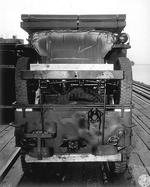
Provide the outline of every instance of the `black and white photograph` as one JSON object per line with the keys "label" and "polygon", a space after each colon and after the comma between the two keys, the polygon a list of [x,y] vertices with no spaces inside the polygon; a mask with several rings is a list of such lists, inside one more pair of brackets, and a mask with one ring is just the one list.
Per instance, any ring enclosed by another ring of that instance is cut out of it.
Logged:
{"label": "black and white photograph", "polygon": [[150,0],[36,0],[2,0],[0,7],[0,187],[150,187],[150,38],[149,34],[150,28]]}

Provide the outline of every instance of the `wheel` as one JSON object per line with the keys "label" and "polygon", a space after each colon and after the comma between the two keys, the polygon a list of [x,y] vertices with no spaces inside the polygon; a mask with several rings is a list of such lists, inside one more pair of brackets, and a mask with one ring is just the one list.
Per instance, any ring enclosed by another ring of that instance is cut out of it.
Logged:
{"label": "wheel", "polygon": [[121,174],[125,172],[127,168],[127,157],[125,153],[123,153],[122,156],[122,161],[120,162],[115,162],[114,165],[114,173],[119,174]]}
{"label": "wheel", "polygon": [[110,173],[111,173],[114,174],[112,173],[117,174],[122,174],[126,171],[127,167],[127,155],[124,151],[122,154],[122,161],[118,162],[113,162],[109,163],[109,169]]}
{"label": "wheel", "polygon": [[23,153],[21,156],[21,163],[22,169],[24,173],[27,177],[30,177],[33,173],[34,169],[32,165],[33,164],[26,163],[25,159],[25,155]]}
{"label": "wheel", "polygon": [[15,82],[16,96],[16,100],[17,104],[25,105],[29,104],[33,104],[35,101],[35,90],[36,90],[38,86],[38,82],[35,80],[23,80],[21,77],[21,71],[28,70],[29,68],[30,63],[34,63],[35,61],[35,59],[32,59],[28,57],[23,57],[19,58],[16,65],[15,78]]}
{"label": "wheel", "polygon": [[132,100],[132,70],[131,63],[129,59],[125,57],[121,57],[118,59],[119,67],[120,65],[120,70],[123,70],[124,74],[124,78],[125,79],[121,80],[120,97],[120,104],[130,105]]}
{"label": "wheel", "polygon": [[16,95],[16,100],[18,104],[28,104],[28,100],[27,87],[27,82],[26,80],[22,80],[21,77],[21,71],[26,70],[27,70],[27,69],[29,58],[25,57],[21,57],[23,58],[19,58],[16,65],[15,77],[15,81]]}

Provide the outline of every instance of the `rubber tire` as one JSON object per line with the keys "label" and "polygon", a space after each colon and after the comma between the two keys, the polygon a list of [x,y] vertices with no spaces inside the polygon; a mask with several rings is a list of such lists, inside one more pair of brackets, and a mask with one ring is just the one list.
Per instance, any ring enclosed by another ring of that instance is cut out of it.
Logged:
{"label": "rubber tire", "polygon": [[114,171],[112,171],[116,174],[122,174],[126,171],[127,167],[127,156],[124,152],[122,155],[122,161],[120,162],[115,162],[114,165]]}
{"label": "rubber tire", "polygon": [[108,168],[110,175],[113,174],[121,174],[125,173],[125,172],[127,169],[127,157],[126,153],[123,153],[122,156],[122,161],[118,162],[110,162],[108,163],[109,169]]}
{"label": "rubber tire", "polygon": [[26,70],[27,70],[29,59],[28,57],[22,57],[20,58],[19,58],[16,65],[15,78],[15,82],[16,96],[16,100],[17,104],[20,104],[24,105],[29,104],[28,99],[27,83],[27,81],[22,79],[21,78],[21,71]]}
{"label": "rubber tire", "polygon": [[122,80],[121,81],[120,98],[120,104],[123,105],[130,105],[132,101],[132,67],[131,63],[129,59],[125,57],[121,57],[118,59],[119,67],[120,65],[120,70],[123,70],[124,74],[124,79]]}
{"label": "rubber tire", "polygon": [[30,177],[34,174],[36,170],[34,168],[32,164],[28,163],[26,163],[25,159],[25,155],[21,155],[21,161],[22,171],[23,171],[25,176]]}

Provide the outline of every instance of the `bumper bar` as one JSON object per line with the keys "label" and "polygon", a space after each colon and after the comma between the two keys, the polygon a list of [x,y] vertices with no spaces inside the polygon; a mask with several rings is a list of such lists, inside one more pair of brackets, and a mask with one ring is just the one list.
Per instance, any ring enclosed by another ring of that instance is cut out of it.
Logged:
{"label": "bumper bar", "polygon": [[73,154],[57,155],[53,155],[52,157],[48,157],[41,159],[43,160],[39,160],[36,158],[32,157],[28,155],[26,155],[25,159],[27,163],[53,163],[70,162],[112,162],[121,161],[121,153],[117,154],[111,155],[96,155],[96,156],[92,154]]}

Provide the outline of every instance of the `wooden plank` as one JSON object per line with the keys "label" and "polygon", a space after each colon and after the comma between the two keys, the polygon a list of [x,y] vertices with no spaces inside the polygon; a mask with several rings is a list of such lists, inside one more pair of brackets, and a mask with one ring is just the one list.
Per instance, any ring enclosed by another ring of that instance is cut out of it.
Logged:
{"label": "wooden plank", "polygon": [[5,147],[5,145],[6,147],[9,142],[14,136],[14,128],[12,127],[10,127],[6,129],[0,134],[0,153]]}
{"label": "wooden plank", "polygon": [[106,15],[108,14],[104,15],[79,15],[79,20],[82,21],[118,21],[116,20],[120,21],[124,21],[126,19],[126,15],[124,14],[120,14],[118,15],[114,14],[108,15],[110,14]]}
{"label": "wooden plank", "polygon": [[10,141],[4,148],[1,152],[0,155],[0,169],[2,169],[7,163],[13,152],[15,148],[15,138],[13,137]]}
{"label": "wooden plank", "polygon": [[130,172],[132,176],[134,181],[135,181],[136,187],[141,187],[141,181],[140,179],[144,176],[149,176],[149,175],[145,167],[144,167],[142,162],[139,157],[137,153],[133,152],[132,152],[130,156],[130,158],[128,166]]}
{"label": "wooden plank", "polygon": [[50,20],[50,21],[34,22],[21,22],[21,27],[28,32],[32,31],[30,32],[45,30],[49,30],[56,29],[54,30],[60,29],[58,30],[63,29],[77,29],[77,25],[76,20],[74,21],[75,20],[70,20],[66,22],[66,20],[59,21],[57,20]]}
{"label": "wooden plank", "polygon": [[143,114],[146,114],[150,119],[149,113],[150,115],[150,105],[145,105],[147,104],[142,105],[138,104],[137,103],[133,101],[134,104],[136,109],[138,109],[141,113],[141,111],[145,113]]}
{"label": "wooden plank", "polygon": [[134,115],[135,119],[142,123],[143,123],[144,126],[147,127],[147,132],[150,133],[150,119],[144,115],[145,114],[137,110],[134,110],[133,117]]}
{"label": "wooden plank", "polygon": [[17,187],[23,175],[23,171],[22,170],[20,158],[18,159],[17,160],[11,169],[3,180],[0,185],[3,187]]}
{"label": "wooden plank", "polygon": [[145,131],[141,128],[137,122],[133,120],[133,123],[137,126],[133,127],[133,128],[136,133],[147,147],[150,151],[150,135]]}
{"label": "wooden plank", "polygon": [[136,100],[133,96],[134,109],[136,110],[133,110],[133,112],[137,110],[140,112],[149,119],[150,119],[150,105],[143,104],[139,104],[137,98]]}
{"label": "wooden plank", "polygon": [[4,176],[8,171],[12,165],[13,165],[17,158],[18,158],[19,154],[21,148],[17,147],[14,147],[14,149],[11,155],[9,156],[11,157],[8,157],[6,162],[5,165],[4,164],[2,168],[0,168],[0,179],[4,177]]}
{"label": "wooden plank", "polygon": [[134,97],[138,98],[138,100],[140,100],[144,105],[147,104],[145,105],[150,105],[150,100],[144,97],[138,93],[134,92],[133,91]]}
{"label": "wooden plank", "polygon": [[92,28],[99,29],[108,30],[112,31],[112,32],[116,30],[117,33],[117,29],[119,31],[123,30],[123,29],[126,25],[125,21],[118,21],[120,22],[116,21],[106,21],[108,22],[102,21],[92,21],[94,22],[88,21],[90,22],[86,21],[80,21],[79,24],[79,28]]}
{"label": "wooden plank", "polygon": [[113,72],[113,64],[30,64],[30,70],[34,71],[47,70],[54,70],[56,71],[61,70],[65,70],[69,71],[71,70],[75,71],[79,70],[78,71],[84,70],[88,71],[87,70],[93,71],[102,70],[112,70]]}
{"label": "wooden plank", "polygon": [[150,156],[150,151],[141,140],[136,133],[136,132],[133,131],[133,136],[134,140],[133,141],[134,145],[132,146],[134,146],[134,150],[139,156],[142,161],[144,166],[148,172],[149,174],[150,172],[150,159],[149,154]]}
{"label": "wooden plank", "polygon": [[0,133],[9,127],[9,125],[0,125]]}
{"label": "wooden plank", "polygon": [[48,15],[32,14],[28,15],[30,14],[23,14],[22,13],[21,18],[24,22],[34,22],[32,21],[36,22],[47,21],[56,20],[54,21],[58,20],[62,20],[66,21],[71,20],[69,21],[77,20],[78,18],[78,16],[76,15]]}
{"label": "wooden plank", "polygon": [[123,79],[123,71],[118,70],[114,71],[33,71],[25,70],[27,71],[22,71],[22,78],[25,79]]}
{"label": "wooden plank", "polygon": [[148,132],[146,133],[150,135],[150,130],[148,126],[141,120],[139,119],[137,115],[133,114],[132,117],[133,117],[133,121],[136,121],[141,128],[145,131]]}
{"label": "wooden plank", "polygon": [[22,20],[25,21],[36,21],[40,22],[41,21],[58,20],[66,20],[64,21],[71,20],[76,20],[78,19],[82,21],[95,21],[93,20],[106,21],[124,20],[126,19],[126,15],[125,14],[121,14],[117,15],[115,14],[95,15],[48,15],[32,14],[22,14],[21,17]]}
{"label": "wooden plank", "polygon": [[80,22],[80,20],[78,25],[77,22],[77,21],[72,20],[65,21],[67,20],[48,20],[50,21],[34,22],[21,22],[21,27],[28,32],[32,32],[46,30],[53,30],[70,29],[84,29],[82,28],[88,29],[86,28],[104,30],[108,30],[112,32],[121,32],[126,25],[125,21],[110,21],[106,22],[104,21],[98,22],[100,21],[94,22],[90,22],[92,21],[86,22]]}

